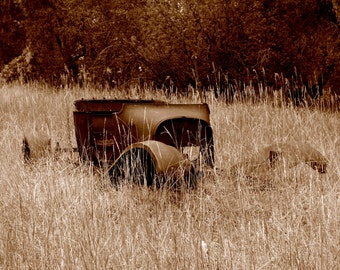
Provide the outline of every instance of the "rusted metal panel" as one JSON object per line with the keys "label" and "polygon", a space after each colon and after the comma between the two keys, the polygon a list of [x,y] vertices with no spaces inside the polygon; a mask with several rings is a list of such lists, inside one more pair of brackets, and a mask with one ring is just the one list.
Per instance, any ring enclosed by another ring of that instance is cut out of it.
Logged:
{"label": "rusted metal panel", "polygon": [[123,105],[130,104],[150,104],[154,103],[159,104],[166,104],[165,102],[157,100],[151,100],[131,99],[80,99],[82,100],[77,100],[74,102],[76,110],[78,111],[87,112],[118,112],[122,110]]}
{"label": "rusted metal panel", "polygon": [[302,163],[309,165],[312,169],[316,170],[320,173],[326,173],[328,162],[326,158],[318,151],[309,145],[307,144],[299,144],[277,143],[265,148],[257,152],[240,163],[234,165],[231,169],[232,173],[237,174],[238,170],[248,177],[261,177],[261,175],[265,175],[273,171],[282,169],[287,170],[296,166]]}
{"label": "rusted metal panel", "polygon": [[213,141],[209,115],[210,113],[209,108],[207,104],[168,104],[161,101],[147,100],[79,100],[75,102],[76,111],[74,113],[77,142],[79,151],[82,157],[92,160],[96,163],[105,162],[113,162],[127,146],[133,143],[148,140],[157,140],[176,147],[179,149],[184,146],[196,145],[204,147],[208,144],[213,148]]}
{"label": "rusted metal panel", "polygon": [[[131,145],[123,151],[123,152],[117,159],[109,170],[112,182],[117,185],[125,181],[147,185],[153,185],[158,184],[162,185],[168,181],[172,181],[172,186],[178,179],[182,179],[181,184],[190,182],[190,176],[193,176],[195,168],[191,162],[178,149],[160,142],[152,140],[147,140],[149,141],[138,142]],[[191,183],[192,185],[196,179],[191,178]]]}
{"label": "rusted metal panel", "polygon": [[141,106],[138,104],[125,104],[122,110],[118,113],[119,117],[125,121],[129,122],[133,122],[136,126],[138,131],[139,136],[139,140],[144,141],[142,140],[154,139],[156,131],[163,122],[170,120],[186,118],[188,123],[193,119],[199,120],[203,123],[210,124],[209,116],[210,112],[207,104],[169,104],[152,103]]}
{"label": "rusted metal panel", "polygon": [[[181,152],[184,147],[196,146],[200,148],[200,154],[208,165],[213,166],[214,154],[213,134],[210,124],[210,112],[207,104],[169,104],[162,101],[152,100],[76,100],[75,105],[74,118],[77,142],[80,155],[83,159],[92,161],[96,164],[113,164],[112,169],[123,163],[127,165],[121,160],[128,160],[128,156],[145,154],[150,161],[145,163],[154,168],[157,174],[168,174],[170,168],[175,168],[180,164],[184,165],[187,159]],[[172,159],[176,160],[176,166],[171,164]]]}
{"label": "rusted metal panel", "polygon": [[138,142],[131,145],[127,150],[135,148],[142,148],[146,150],[151,156],[155,164],[156,169],[158,172],[165,173],[171,168],[175,168],[183,166],[186,166],[187,160],[185,156],[177,149],[173,147],[157,141],[151,140],[147,140],[149,141]]}

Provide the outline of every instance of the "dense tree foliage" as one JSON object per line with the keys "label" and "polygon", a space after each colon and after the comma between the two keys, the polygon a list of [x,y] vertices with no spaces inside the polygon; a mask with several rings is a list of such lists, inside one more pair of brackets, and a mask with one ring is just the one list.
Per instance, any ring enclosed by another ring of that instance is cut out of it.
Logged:
{"label": "dense tree foliage", "polygon": [[305,88],[311,96],[316,97],[322,94],[322,86],[327,85],[336,93],[340,93],[340,80],[337,75],[340,70],[340,52],[338,6],[337,1],[325,0],[308,0],[304,1],[288,0],[281,1],[263,0],[246,1],[228,0],[133,0],[129,1],[117,0],[6,0],[1,2],[0,41],[0,66],[2,77],[8,80],[20,78],[44,80],[54,84],[75,82],[103,84],[111,87],[128,83],[147,82],[159,87],[166,87],[184,90],[190,84],[195,87],[204,88],[212,87],[218,93],[238,89],[242,91],[245,85],[268,86],[275,88],[287,87],[289,91]]}
{"label": "dense tree foliage", "polygon": [[21,55],[25,47],[26,39],[24,24],[24,19],[20,4],[13,1],[9,1],[5,0],[0,2],[0,70],[8,63],[17,57]]}

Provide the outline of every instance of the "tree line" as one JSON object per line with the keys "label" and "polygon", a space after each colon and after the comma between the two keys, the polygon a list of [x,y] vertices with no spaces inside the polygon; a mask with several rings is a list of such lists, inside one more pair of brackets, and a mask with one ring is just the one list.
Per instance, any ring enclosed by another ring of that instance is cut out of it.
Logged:
{"label": "tree line", "polygon": [[86,0],[5,0],[0,2],[0,61],[1,79],[7,81],[20,80],[24,81],[41,80],[54,85],[70,83],[89,83],[112,87],[135,83],[145,83],[160,88],[183,91],[190,85],[202,89],[213,89],[216,95],[225,94],[232,96],[235,91],[241,91],[250,85],[259,90],[262,87],[275,90],[285,88],[289,91],[303,91],[313,98],[320,96],[324,87],[330,88],[333,93],[340,94],[340,61],[340,52],[338,0],[285,0],[281,1],[267,0],[242,1],[238,0],[105,0],[100,1]]}

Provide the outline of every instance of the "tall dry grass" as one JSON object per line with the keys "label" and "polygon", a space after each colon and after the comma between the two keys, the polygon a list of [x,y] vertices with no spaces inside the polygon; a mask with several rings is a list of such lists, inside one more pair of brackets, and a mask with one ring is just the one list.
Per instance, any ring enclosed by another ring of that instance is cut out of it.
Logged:
{"label": "tall dry grass", "polygon": [[[72,116],[73,100],[83,97],[126,97],[159,98],[173,102],[196,102],[198,97],[184,98],[167,97],[142,89],[131,89],[124,93],[104,92],[87,89],[71,89],[55,90],[39,85],[5,85],[0,88],[0,158],[1,162],[0,185],[0,269],[339,269],[340,262],[340,114],[323,113],[315,110],[299,110],[286,107],[277,108],[266,104],[250,105],[242,103],[230,105],[208,98],[215,137],[216,165],[220,170],[207,174],[194,192],[178,193],[167,190],[154,190],[142,187],[124,187],[118,191],[110,187],[108,178],[89,165],[79,163],[76,156],[64,154],[58,160],[52,156],[41,159],[30,165],[24,165],[21,152],[22,133],[32,129],[50,134],[53,144],[59,141],[62,147],[75,146],[74,130]],[[319,151],[329,160],[328,173],[323,175],[302,164],[268,176],[262,184],[267,185],[266,189],[259,188],[241,175],[235,176],[230,173],[231,166],[259,150],[275,142],[297,144],[306,142]]]}

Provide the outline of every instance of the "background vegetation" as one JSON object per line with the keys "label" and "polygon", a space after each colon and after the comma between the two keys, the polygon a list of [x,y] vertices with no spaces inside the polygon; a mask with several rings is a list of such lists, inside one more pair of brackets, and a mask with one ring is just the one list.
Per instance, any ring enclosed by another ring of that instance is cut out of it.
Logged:
{"label": "background vegetation", "polygon": [[[74,130],[72,116],[73,100],[83,97],[156,98],[172,102],[198,102],[199,96],[180,98],[141,88],[128,88],[124,91],[98,91],[84,87],[81,92],[79,88],[53,89],[41,84],[1,85],[0,92],[0,257],[0,268],[9,269],[229,269],[338,269],[340,265],[340,166],[340,119],[338,113],[328,113],[306,109],[299,109],[262,102],[255,105],[237,101],[229,106],[209,95],[206,100],[209,104],[216,145],[216,165],[220,170],[206,174],[196,190],[184,193],[136,187],[126,187],[117,191],[110,186],[108,178],[89,165],[79,163],[76,155],[65,153],[56,160],[52,155],[41,159],[28,166],[24,164],[21,150],[23,133],[27,131],[50,134],[53,147],[58,140],[63,148],[75,146]],[[274,142],[296,144],[307,143],[322,153],[329,160],[328,173],[321,175],[304,164],[278,172],[273,172],[257,182],[250,182],[242,175],[231,175],[230,167]]]}
{"label": "background vegetation", "polygon": [[70,83],[107,85],[111,87],[137,83],[146,83],[151,86],[173,90],[186,91],[188,85],[201,89],[214,90],[216,95],[225,94],[231,100],[236,92],[242,92],[249,84],[256,93],[261,87],[269,91],[273,89],[283,89],[285,94],[299,102],[305,95],[315,98],[323,94],[322,89],[330,87],[332,93],[340,93],[340,84],[339,9],[337,0],[309,0],[305,1],[287,0],[282,1],[260,0],[251,1],[191,0],[133,0],[129,1],[111,0],[96,1],[88,0],[5,0],[0,3],[1,18],[0,23],[0,69],[3,80],[10,81],[19,79],[22,81],[41,80],[54,85],[66,85]]}

